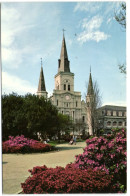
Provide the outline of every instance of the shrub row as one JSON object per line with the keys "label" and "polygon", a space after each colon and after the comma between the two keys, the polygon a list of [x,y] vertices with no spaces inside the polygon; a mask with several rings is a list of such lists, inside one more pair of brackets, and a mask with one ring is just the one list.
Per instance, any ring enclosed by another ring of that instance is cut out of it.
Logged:
{"label": "shrub row", "polygon": [[70,164],[65,167],[65,168],[61,167],[51,168],[47,168],[45,165],[41,167],[36,167],[32,169],[34,170],[29,170],[32,176],[27,178],[25,182],[21,184],[21,185],[23,189],[23,193],[28,194],[54,193],[100,193],[117,192],[118,187],[112,185],[111,182],[113,177],[112,175],[108,175],[103,171],[98,170],[94,171],[94,170],[90,168],[86,170],[76,169],[74,164]]}
{"label": "shrub row", "polygon": [[3,153],[24,153],[41,152],[46,152],[51,150],[52,149],[51,145],[47,144],[44,144],[32,139],[26,138],[22,135],[20,136],[15,136],[17,137],[9,136],[9,140],[6,141],[2,143],[2,149]]}
{"label": "shrub row", "polygon": [[99,170],[105,171],[107,175],[108,174],[113,175],[113,184],[117,182],[119,182],[120,185],[125,191],[126,187],[126,165],[127,167],[126,158],[126,131],[124,130],[119,131],[113,130],[113,133],[109,135],[105,138],[101,136],[102,137],[95,137],[91,139],[87,139],[86,142],[87,145],[84,150],[83,154],[81,154],[77,156],[76,157],[75,165],[76,167],[84,170],[85,169],[91,168],[95,171],[101,169]]}

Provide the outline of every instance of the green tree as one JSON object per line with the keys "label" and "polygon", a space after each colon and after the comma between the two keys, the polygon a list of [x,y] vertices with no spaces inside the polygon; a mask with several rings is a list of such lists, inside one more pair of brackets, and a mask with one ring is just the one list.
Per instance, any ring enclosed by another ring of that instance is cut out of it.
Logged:
{"label": "green tree", "polygon": [[25,121],[25,117],[23,113],[23,97],[18,95],[14,93],[13,93],[9,95],[3,95],[2,98],[2,136],[3,140],[7,139],[9,135],[11,135],[15,136],[21,134],[23,134],[23,132],[26,128]]}
{"label": "green tree", "polygon": [[26,117],[27,127],[27,133],[31,135],[33,132],[33,135],[36,135],[38,131],[40,134],[41,132],[42,138],[46,138],[48,136],[50,137],[54,135],[55,134],[55,130],[54,127],[56,127],[56,123],[58,112],[55,106],[52,105],[50,101],[48,101],[43,97],[39,97],[35,95],[33,95],[29,94],[25,96],[24,111]]}
{"label": "green tree", "polygon": [[3,138],[4,140],[8,139],[9,134],[10,135],[14,136],[23,134],[26,137],[33,138],[37,139],[37,135],[38,131],[40,133],[42,138],[45,139],[48,137],[50,138],[55,135],[57,134],[60,140],[60,137],[61,131],[66,131],[68,128],[70,124],[70,120],[69,120],[68,116],[60,114],[58,112],[57,108],[48,100],[47,100],[43,97],[39,97],[35,95],[28,94],[24,96],[20,96],[14,93],[13,93],[9,95],[3,95],[2,98],[2,132]]}
{"label": "green tree", "polygon": [[71,119],[70,121],[69,116],[61,114],[62,113],[58,113],[57,120],[57,131],[58,139],[60,142],[61,136],[61,132],[65,132],[68,131],[71,123]]}
{"label": "green tree", "polygon": [[24,96],[20,96],[14,93],[13,93],[9,95],[3,95],[2,98],[2,135],[4,140],[8,138],[9,134],[10,135],[14,136],[23,134],[24,136],[32,138],[37,138],[37,132],[40,132],[43,138],[47,136],[46,135],[50,136],[55,135],[56,131],[57,122],[57,118],[58,112],[55,106],[52,105],[50,101],[45,100],[44,97],[39,98],[38,96],[34,95],[28,94]]}

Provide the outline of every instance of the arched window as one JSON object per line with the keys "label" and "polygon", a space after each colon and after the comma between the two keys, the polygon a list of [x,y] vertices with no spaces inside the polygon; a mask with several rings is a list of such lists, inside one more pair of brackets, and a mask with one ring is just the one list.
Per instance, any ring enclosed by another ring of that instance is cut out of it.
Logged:
{"label": "arched window", "polygon": [[85,116],[83,116],[82,119],[83,123],[85,120]]}
{"label": "arched window", "polygon": [[113,126],[116,126],[117,124],[117,122],[115,120],[113,123]]}
{"label": "arched window", "polygon": [[120,126],[122,126],[123,123],[121,121],[117,124]]}
{"label": "arched window", "polygon": [[111,121],[108,121],[107,124],[109,127],[111,125]]}

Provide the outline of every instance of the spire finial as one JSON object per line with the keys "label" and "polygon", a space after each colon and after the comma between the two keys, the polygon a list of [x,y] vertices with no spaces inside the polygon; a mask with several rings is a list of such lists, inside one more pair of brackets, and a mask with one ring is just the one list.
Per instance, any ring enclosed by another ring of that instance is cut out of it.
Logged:
{"label": "spire finial", "polygon": [[63,30],[63,38],[64,36],[64,32],[66,31],[63,27],[62,32]]}
{"label": "spire finial", "polygon": [[90,74],[91,72],[91,64],[90,66]]}
{"label": "spire finial", "polygon": [[41,60],[41,68],[43,64],[42,63],[42,58],[40,58]]}

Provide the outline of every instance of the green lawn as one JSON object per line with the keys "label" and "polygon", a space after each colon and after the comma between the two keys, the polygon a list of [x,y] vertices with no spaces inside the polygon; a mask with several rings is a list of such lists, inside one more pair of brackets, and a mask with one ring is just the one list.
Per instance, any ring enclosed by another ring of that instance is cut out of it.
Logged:
{"label": "green lawn", "polygon": [[[49,145],[50,143],[50,145],[55,147],[56,145],[61,144],[65,144],[70,143],[65,141],[66,140],[60,140],[60,142],[57,140],[53,141],[48,142]],[[76,142],[85,142],[85,140],[79,139],[78,138]]]}

